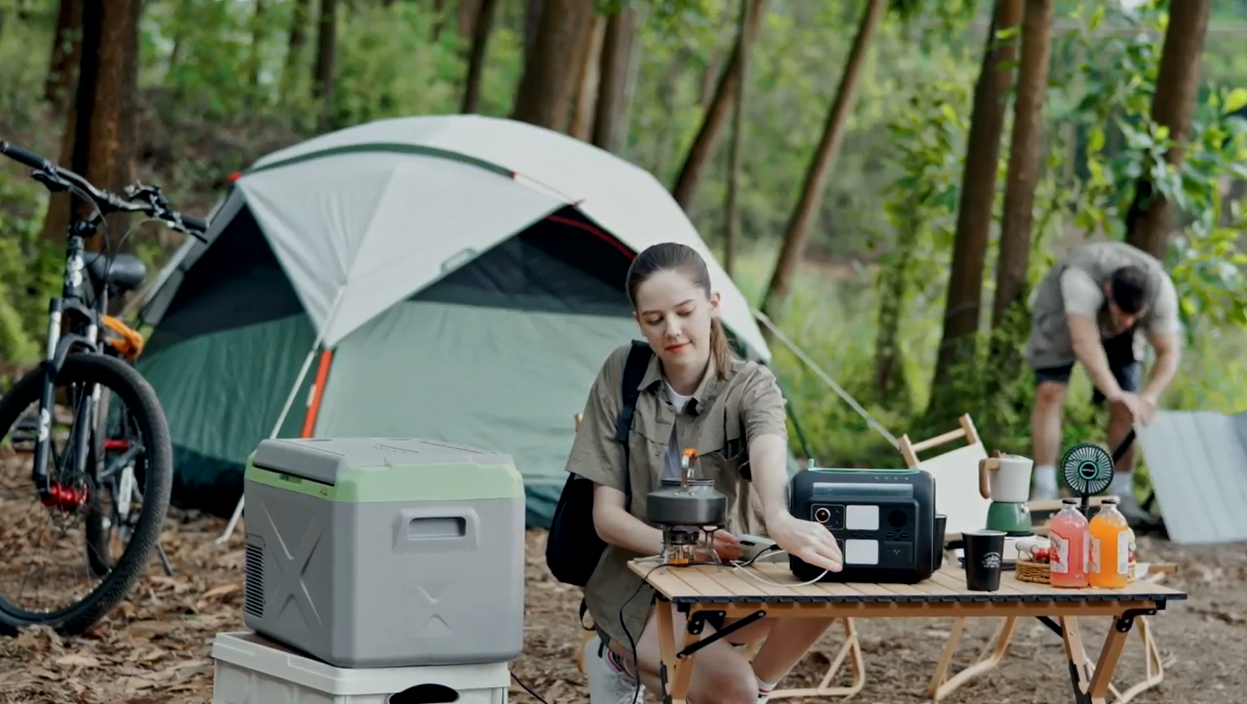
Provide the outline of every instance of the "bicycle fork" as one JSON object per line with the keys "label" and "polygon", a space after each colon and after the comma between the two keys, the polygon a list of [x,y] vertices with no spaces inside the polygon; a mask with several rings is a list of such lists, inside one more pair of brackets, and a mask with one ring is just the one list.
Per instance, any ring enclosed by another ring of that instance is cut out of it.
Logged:
{"label": "bicycle fork", "polygon": [[[41,501],[45,506],[58,508],[63,511],[72,512],[85,505],[89,498],[87,483],[65,483],[50,480],[48,467],[55,400],[56,381],[60,371],[60,353],[62,320],[67,298],[76,295],[81,284],[83,267],[81,239],[74,236],[71,240],[65,279],[65,298],[53,300],[49,310],[49,325],[45,359],[43,363],[44,375],[38,415],[32,478]],[[76,408],[72,428],[74,465],[71,477],[86,477],[89,443],[95,430],[93,421],[95,408],[101,392],[98,384],[87,384],[91,391]],[[98,327],[92,322],[87,328],[86,343],[93,348],[98,338]]]}

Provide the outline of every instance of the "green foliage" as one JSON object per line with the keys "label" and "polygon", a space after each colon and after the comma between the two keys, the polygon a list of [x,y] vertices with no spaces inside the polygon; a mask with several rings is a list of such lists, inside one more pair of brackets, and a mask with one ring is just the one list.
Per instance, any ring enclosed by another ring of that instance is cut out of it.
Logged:
{"label": "green foliage", "polygon": [[0,365],[22,366],[37,360],[41,353],[42,334],[46,329],[46,297],[58,287],[59,275],[57,255],[61,253],[56,245],[40,238],[40,225],[46,202],[42,187],[32,180],[22,181],[14,180],[0,173],[0,229],[0,281]]}

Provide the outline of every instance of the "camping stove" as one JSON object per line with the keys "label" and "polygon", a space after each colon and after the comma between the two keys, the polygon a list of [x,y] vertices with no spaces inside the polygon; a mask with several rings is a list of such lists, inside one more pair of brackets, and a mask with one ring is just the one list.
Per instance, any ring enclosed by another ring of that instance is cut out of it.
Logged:
{"label": "camping stove", "polygon": [[695,562],[698,550],[709,550],[714,531],[726,525],[727,497],[714,488],[713,480],[696,478],[697,454],[695,450],[689,449],[684,452],[681,459],[681,472],[679,478],[663,478],[661,487],[649,493],[647,500],[647,517],[650,523],[661,528],[663,536],[663,562],[672,565],[687,565]]}

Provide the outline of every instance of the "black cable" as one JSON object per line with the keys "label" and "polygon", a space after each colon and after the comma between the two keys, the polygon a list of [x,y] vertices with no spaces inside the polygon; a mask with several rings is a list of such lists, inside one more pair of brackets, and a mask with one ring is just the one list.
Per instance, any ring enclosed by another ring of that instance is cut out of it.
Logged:
{"label": "black cable", "polygon": [[537,694],[525,683],[521,680],[512,671],[511,677],[523,690],[542,704],[548,704],[542,697]]}

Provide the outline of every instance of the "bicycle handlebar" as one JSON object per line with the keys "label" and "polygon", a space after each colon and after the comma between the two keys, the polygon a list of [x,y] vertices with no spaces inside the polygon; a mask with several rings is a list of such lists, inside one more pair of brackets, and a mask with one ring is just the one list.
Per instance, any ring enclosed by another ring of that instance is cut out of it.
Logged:
{"label": "bicycle handlebar", "polygon": [[0,153],[24,165],[36,170],[34,177],[51,190],[73,187],[89,195],[100,209],[101,213],[114,212],[139,212],[163,220],[176,230],[195,237],[207,243],[202,234],[207,228],[207,222],[202,219],[183,214],[169,207],[158,186],[127,186],[127,197],[123,198],[103,189],[97,188],[79,174],[60,167],[46,158],[0,139]]}

